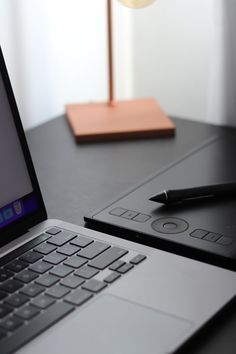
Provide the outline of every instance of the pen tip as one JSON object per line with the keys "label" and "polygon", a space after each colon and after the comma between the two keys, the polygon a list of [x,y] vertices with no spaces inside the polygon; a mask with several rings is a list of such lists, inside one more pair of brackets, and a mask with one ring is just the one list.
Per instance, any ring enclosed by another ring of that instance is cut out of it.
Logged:
{"label": "pen tip", "polygon": [[149,200],[160,203],[165,204],[166,202],[166,195],[165,193],[161,193],[159,194],[158,194],[150,198]]}

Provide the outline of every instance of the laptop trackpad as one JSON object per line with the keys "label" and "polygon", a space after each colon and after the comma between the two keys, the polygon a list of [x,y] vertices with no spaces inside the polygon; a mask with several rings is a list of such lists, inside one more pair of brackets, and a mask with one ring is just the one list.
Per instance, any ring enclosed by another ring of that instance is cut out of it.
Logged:
{"label": "laptop trackpad", "polygon": [[[56,329],[50,335],[33,342],[35,353],[47,351],[49,345],[51,353],[78,353],[80,352],[84,354],[101,353],[123,354],[164,353],[191,328],[191,322],[185,320],[147,307],[142,306],[114,296],[104,294],[91,303],[84,309],[76,314],[67,322],[66,317]],[[48,342],[53,340],[53,345]]]}
{"label": "laptop trackpad", "polygon": [[[94,302],[92,306],[89,306],[82,316],[86,316],[90,313],[97,318],[100,325],[98,326],[96,321],[88,326],[96,336],[94,344],[96,348],[98,343],[105,348],[108,353],[118,354],[123,353],[135,354],[152,353],[163,353],[168,348],[191,327],[191,323],[187,321],[155,310],[151,308],[145,307],[129,301],[109,295],[104,295]],[[91,350],[91,353],[96,351]]]}

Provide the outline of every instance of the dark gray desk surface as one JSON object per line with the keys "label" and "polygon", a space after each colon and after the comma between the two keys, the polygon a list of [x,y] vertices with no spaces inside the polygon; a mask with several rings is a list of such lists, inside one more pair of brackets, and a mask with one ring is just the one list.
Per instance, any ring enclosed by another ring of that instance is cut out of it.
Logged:
{"label": "dark gray desk surface", "polygon": [[[164,166],[170,163],[193,148],[211,136],[217,135],[226,129],[181,119],[174,119],[177,127],[176,137],[171,138],[99,143],[77,145],[74,141],[64,115],[32,129],[27,132],[27,137],[36,170],[48,213],[48,218],[58,218],[84,226],[83,216],[89,212],[102,206],[140,181]],[[209,327],[188,347],[184,349],[183,353],[214,354],[236,354],[236,309],[231,309],[223,314],[219,320]]]}

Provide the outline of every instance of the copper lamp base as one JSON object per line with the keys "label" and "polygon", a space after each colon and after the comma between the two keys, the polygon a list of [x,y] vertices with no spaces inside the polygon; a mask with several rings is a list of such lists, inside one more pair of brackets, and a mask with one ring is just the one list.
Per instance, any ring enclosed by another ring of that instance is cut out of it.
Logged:
{"label": "copper lamp base", "polygon": [[120,101],[113,104],[106,103],[78,104],[72,104],[66,105],[66,112],[68,121],[76,140],[79,142],[126,139],[135,138],[161,136],[170,136],[174,135],[175,129],[174,125],[161,109],[157,102],[153,99],[140,99],[138,100]]}

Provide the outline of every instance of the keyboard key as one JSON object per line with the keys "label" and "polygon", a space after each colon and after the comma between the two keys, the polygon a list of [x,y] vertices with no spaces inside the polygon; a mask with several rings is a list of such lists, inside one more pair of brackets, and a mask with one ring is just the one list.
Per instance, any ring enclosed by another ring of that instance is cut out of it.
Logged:
{"label": "keyboard key", "polygon": [[9,297],[5,302],[10,305],[14,307],[19,307],[23,305],[24,304],[29,301],[29,298],[26,296],[22,294],[18,293],[19,294],[15,294]]}
{"label": "keyboard key", "polygon": [[[18,274],[12,273],[10,268],[4,270],[10,273],[10,278],[1,284],[5,286],[8,282],[13,281],[20,283],[22,287],[18,293],[14,294],[5,301],[3,305],[2,316],[3,320],[0,323],[4,323],[11,318],[14,321],[8,323],[10,329],[18,328],[14,341],[6,338],[2,341],[1,351],[5,352],[6,349],[11,352],[15,351],[21,346],[69,313],[75,309],[72,305],[79,306],[90,299],[96,293],[98,293],[121,276],[121,274],[115,272],[106,277],[104,282],[92,279],[101,270],[111,265],[128,252],[118,247],[112,247],[102,242],[93,240],[88,237],[78,235],[70,231],[61,230],[55,227],[50,229],[48,234],[49,238],[47,242],[35,244],[31,249],[27,249],[27,253],[18,254],[19,259],[10,262],[11,259],[7,260],[8,265],[16,261],[19,264],[13,264],[16,270],[11,269]],[[1,288],[0,294],[6,294],[6,290]],[[6,312],[7,307],[10,312],[14,309],[14,315]],[[26,263],[27,270],[20,267]],[[24,283],[33,281],[35,282],[24,286]],[[3,337],[6,330],[2,327]],[[76,275],[72,274],[76,268]],[[25,325],[20,327],[20,322]],[[63,298],[63,301],[55,301]],[[29,304],[25,303],[30,300]],[[91,261],[91,265],[87,262]]]}
{"label": "keyboard key", "polygon": [[70,256],[74,254],[80,250],[80,248],[74,245],[68,244],[65,245],[59,248],[57,252],[65,255]]}
{"label": "keyboard key", "polygon": [[86,247],[93,242],[94,242],[93,240],[87,237],[83,236],[78,236],[70,242],[72,245],[76,245],[76,246],[84,248],[85,247]]}
{"label": "keyboard key", "polygon": [[114,272],[110,274],[105,278],[104,277],[104,282],[108,283],[112,283],[116,280],[121,277],[121,274],[117,273],[118,272]]}
{"label": "keyboard key", "polygon": [[4,292],[0,291],[0,300],[3,300],[6,296],[7,298],[8,294]]}
{"label": "keyboard key", "polygon": [[89,264],[90,266],[101,270],[104,269],[112,263],[123,256],[128,253],[128,251],[120,248],[118,247],[112,247],[110,248],[102,253],[102,254],[95,259],[90,262]]}
{"label": "keyboard key", "polygon": [[48,243],[52,244],[56,246],[61,246],[65,244],[70,241],[78,235],[74,233],[69,231],[61,231],[59,235],[53,236],[53,237],[49,239]]}
{"label": "keyboard key", "polygon": [[57,299],[59,299],[63,297],[69,293],[71,291],[68,288],[61,285],[55,285],[46,292],[46,295],[48,295]]}
{"label": "keyboard key", "polygon": [[107,284],[103,282],[99,281],[95,279],[92,279],[90,280],[83,285],[82,288],[90,291],[94,293],[98,293],[99,292],[107,286]]}
{"label": "keyboard key", "polygon": [[64,262],[64,265],[66,265],[76,269],[82,266],[87,263],[87,259],[86,261],[85,259],[78,256],[73,256],[71,257]]}
{"label": "keyboard key", "polygon": [[1,305],[0,306],[0,319],[1,319],[13,311],[13,308],[10,308],[10,307],[3,304]]}
{"label": "keyboard key", "polygon": [[118,260],[112,264],[111,265],[109,268],[109,269],[114,271],[121,267],[123,265],[127,263],[121,260]]}
{"label": "keyboard key", "polygon": [[53,275],[47,274],[45,274],[40,277],[40,278],[36,280],[36,283],[45,287],[49,287],[57,283],[60,279],[59,277]]}
{"label": "keyboard key", "polygon": [[66,259],[67,257],[61,254],[59,254],[55,252],[54,252],[50,254],[46,256],[45,255],[44,261],[52,264],[56,265],[60,263]]}
{"label": "keyboard key", "polygon": [[[27,252],[27,251],[32,249],[42,242],[43,242],[51,237],[50,235],[42,234],[21,246],[13,251],[2,257],[1,256],[0,263],[1,267],[3,265],[9,264],[13,261],[14,261],[20,256]],[[28,265],[27,263],[26,266]]]}
{"label": "keyboard key", "polygon": [[7,281],[0,285],[0,290],[10,293],[13,293],[19,289],[23,287],[23,284],[18,281],[11,279],[12,280],[7,280]]}
{"label": "keyboard key", "polygon": [[62,231],[61,229],[54,227],[46,231],[46,233],[52,235],[56,235]]}
{"label": "keyboard key", "polygon": [[147,258],[145,255],[139,254],[137,255],[133,258],[130,260],[130,264],[131,263],[135,265],[139,264],[140,263]]}
{"label": "keyboard key", "polygon": [[26,306],[19,310],[15,313],[16,315],[17,316],[25,320],[29,320],[40,313],[40,312],[36,307],[29,305]]}
{"label": "keyboard key", "polygon": [[85,290],[81,289],[77,289],[66,296],[64,300],[65,301],[74,305],[79,306],[81,305],[90,299],[93,295]]}
{"label": "keyboard key", "polygon": [[31,264],[35,263],[37,261],[43,257],[42,254],[32,251],[28,252],[22,256],[21,255],[20,260],[22,260]]}
{"label": "keyboard key", "polygon": [[0,329],[0,340],[4,338],[7,334],[7,332],[2,329]]}
{"label": "keyboard key", "polygon": [[27,267],[28,267],[28,263],[15,259],[17,260],[14,260],[8,264],[7,263],[6,268],[12,270],[14,272],[19,272]]}
{"label": "keyboard key", "polygon": [[2,282],[8,279],[14,275],[15,274],[5,269],[1,268],[0,271],[0,282]]}
{"label": "keyboard key", "polygon": [[72,268],[65,265],[60,265],[58,266],[57,266],[50,271],[50,274],[56,275],[57,276],[63,278],[68,275],[72,272],[73,272],[73,269]]}
{"label": "keyboard key", "polygon": [[31,270],[37,273],[42,274],[49,270],[53,267],[52,265],[46,262],[42,261],[38,261],[38,262],[29,267],[29,270]]}
{"label": "keyboard key", "polygon": [[24,283],[28,283],[37,278],[38,276],[37,274],[29,270],[25,270],[17,274],[14,278],[15,279],[16,279]]}
{"label": "keyboard key", "polygon": [[41,243],[41,244],[37,246],[34,250],[35,251],[36,251],[44,255],[46,255],[57,249],[57,247],[51,244],[47,243]]}
{"label": "keyboard key", "polygon": [[39,294],[44,291],[45,288],[39,285],[35,284],[30,284],[28,285],[21,290],[20,293],[24,294],[28,296],[33,297],[37,296]]}
{"label": "keyboard key", "polygon": [[49,307],[50,306],[55,303],[56,300],[48,296],[42,295],[39,296],[31,301],[31,305],[35,306],[40,309],[45,309]]}
{"label": "keyboard key", "polygon": [[20,327],[25,322],[15,316],[10,316],[12,317],[7,318],[1,322],[0,321],[0,326],[4,329],[8,331],[13,331]]}
{"label": "keyboard key", "polygon": [[71,275],[63,279],[60,283],[60,284],[69,288],[74,289],[81,285],[85,282],[85,280],[77,276]]}
{"label": "keyboard key", "polygon": [[[48,308],[47,310],[35,317],[28,323],[18,329],[17,334],[14,338],[12,337],[6,338],[2,341],[1,346],[1,353],[12,353],[16,351],[20,347],[21,347],[42,332],[47,329],[74,310],[74,307],[66,303],[62,302],[61,303],[57,303]],[[34,309],[37,310],[36,306]]]}
{"label": "keyboard key", "polygon": [[94,258],[101,253],[107,249],[111,247],[110,246],[106,244],[99,241],[96,241],[94,242],[79,252],[78,255],[85,258],[89,259],[93,259]]}
{"label": "keyboard key", "polygon": [[92,278],[94,276],[99,273],[99,271],[90,267],[86,266],[84,267],[83,267],[77,270],[74,274],[83,278],[88,279]]}
{"label": "keyboard key", "polygon": [[126,273],[127,272],[133,268],[134,266],[131,264],[130,263],[126,263],[126,264],[120,267],[120,269],[119,267],[117,271],[122,274]]}

